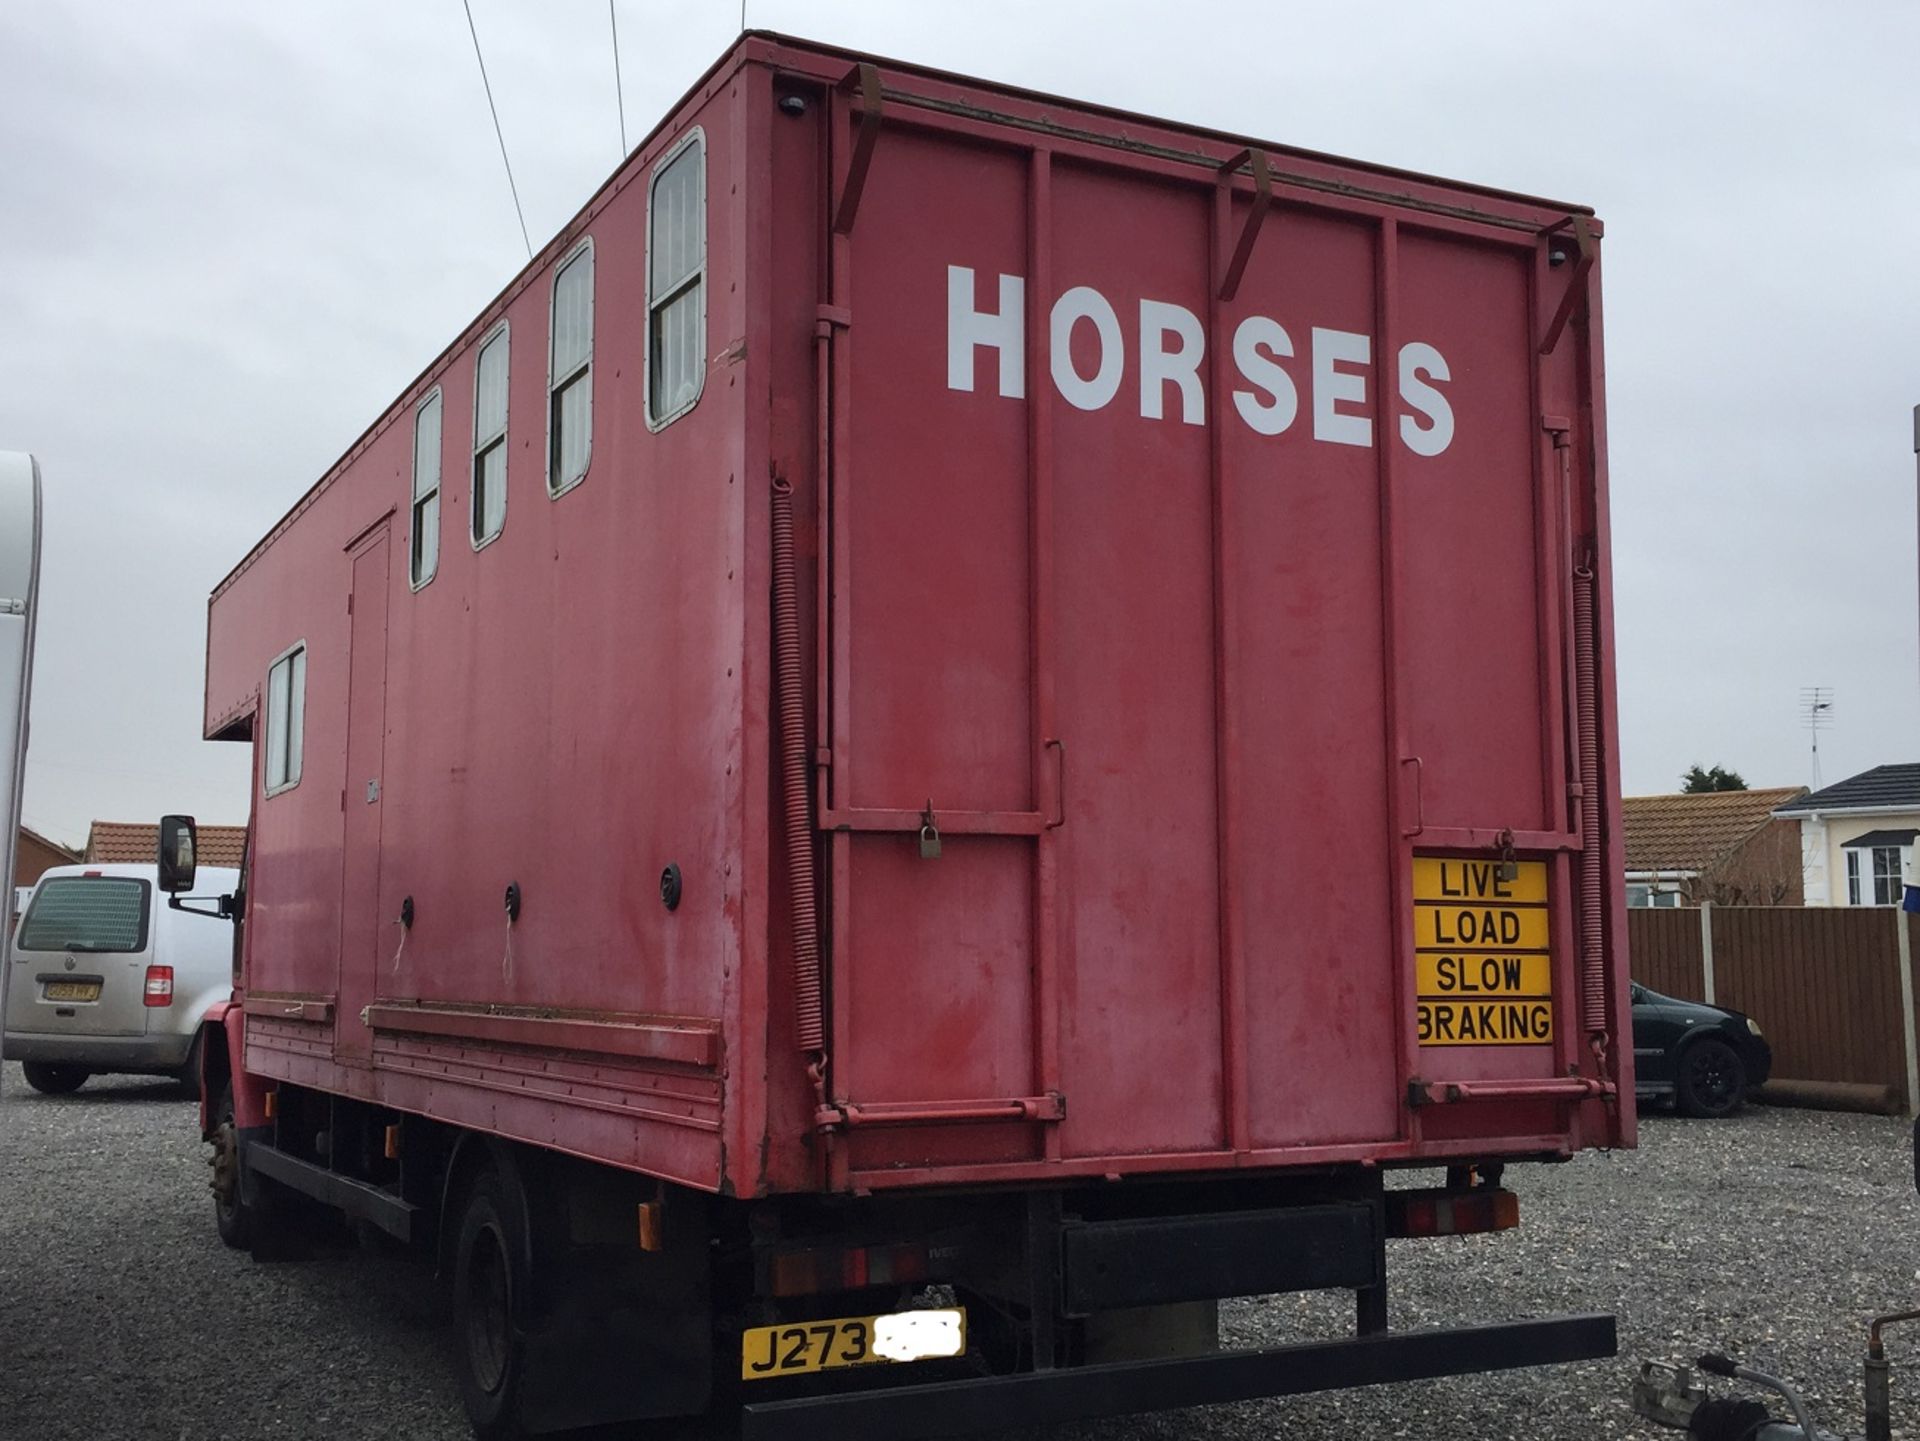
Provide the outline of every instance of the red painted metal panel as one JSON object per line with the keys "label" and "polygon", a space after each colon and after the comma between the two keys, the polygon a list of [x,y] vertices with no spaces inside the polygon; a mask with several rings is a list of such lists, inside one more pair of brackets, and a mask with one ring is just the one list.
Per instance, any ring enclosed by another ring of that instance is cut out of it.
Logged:
{"label": "red painted metal panel", "polygon": [[1538,586],[1533,448],[1539,425],[1530,413],[1532,356],[1527,344],[1529,256],[1405,233],[1399,243],[1401,324],[1408,342],[1434,338],[1454,378],[1447,388],[1453,411],[1453,443],[1430,458],[1402,450],[1408,545],[1402,582],[1408,594],[1403,664],[1420,682],[1409,691],[1409,747],[1423,758],[1422,801],[1429,824],[1541,830],[1550,828],[1539,759],[1545,714],[1540,663],[1541,605]]}
{"label": "red painted metal panel", "polygon": [[[1400,1027],[1395,1006],[1395,946],[1388,719],[1381,675],[1383,637],[1381,505],[1375,449],[1316,441],[1309,412],[1279,436],[1260,435],[1230,410],[1222,417],[1225,473],[1236,503],[1228,572],[1240,615],[1236,661],[1240,761],[1231,794],[1240,807],[1253,1139],[1264,1146],[1392,1138],[1403,1126],[1396,1060]],[[1283,211],[1257,243],[1228,320],[1237,326],[1247,316],[1281,317],[1298,351],[1311,345],[1311,325],[1370,334],[1378,247],[1370,225]]]}
{"label": "red painted metal panel", "polygon": [[[926,1102],[1029,1095],[1037,1091],[1033,1074],[1029,969],[1033,843],[1012,837],[945,840],[939,860],[923,860],[913,837],[855,837],[849,894],[835,900],[850,911],[849,952],[835,974],[852,973],[851,993],[843,999],[853,1044],[834,1056],[834,1096],[858,1103]],[[1017,1125],[985,1138],[978,1127],[864,1134],[850,1140],[863,1165],[932,1164],[941,1158],[1005,1159],[1035,1155],[1030,1126]]]}
{"label": "red painted metal panel", "polygon": [[[217,592],[210,611],[208,732],[255,705],[268,660],[301,638],[309,647],[305,777],[257,806],[245,988],[332,1007],[338,1026],[250,1016],[249,1066],[701,1185],[760,1191],[1563,1151],[1631,1136],[1631,1109],[1543,1078],[1624,1079],[1617,1039],[1595,1061],[1578,998],[1570,571],[1597,553],[1601,839],[1618,874],[1595,267],[1547,266],[1567,208],[1244,141],[750,35]],[[1491,855],[1508,829],[1519,854],[1551,862],[1557,1028],[1550,1046],[1420,1048],[1414,1043],[1410,871],[1414,850]],[[818,1094],[798,1044],[784,800],[771,686],[769,478],[791,485],[829,1014]],[[657,433],[644,423],[647,180],[658,157],[699,124],[707,161],[706,381],[698,405]],[[379,803],[365,802],[362,581],[342,549],[409,502],[412,405],[436,384],[444,403],[441,573],[415,594],[389,565]],[[545,490],[547,306],[555,264],[589,238],[595,255],[593,456],[584,482],[553,500]],[[511,327],[506,530],[477,552],[464,536],[476,341]],[[1622,917],[1609,909],[1612,997],[1596,1024],[1619,1034]],[[490,1008],[506,1018],[483,1034],[402,1024]],[[661,906],[655,880],[669,861],[686,877],[679,909]],[[499,898],[513,881],[526,903],[510,931]],[[930,809],[939,856],[916,837]],[[413,930],[387,925],[412,896]]]}
{"label": "red painted metal panel", "polygon": [[[853,241],[851,268],[851,475],[835,495],[837,523],[850,529],[850,575],[836,624],[849,630],[849,747],[835,758],[840,804],[919,810],[1034,811],[1028,595],[1030,486],[1025,416],[987,387],[937,419],[921,407],[888,403],[895,394],[938,396],[946,390],[947,347],[928,342],[945,334],[946,276],[910,237],[931,227],[987,274],[1024,272],[1027,171],[1021,156],[1010,153],[967,156],[968,186],[955,190],[950,148],[923,136],[889,139],[884,167],[869,179]],[[931,282],[904,289],[899,261],[915,253]]]}
{"label": "red painted metal panel", "polygon": [[1192,419],[1202,384],[1148,381],[1139,362],[1144,303],[1177,306],[1188,316],[1207,312],[1210,191],[1138,184],[1121,172],[1057,163],[1051,223],[1055,277],[1112,326],[1102,342],[1100,319],[1080,322],[1050,344],[1052,364],[1098,380],[1101,367],[1116,367],[1118,383],[1106,404],[1084,410],[1099,394],[1077,384],[1080,405],[1067,402],[1049,376],[1029,377],[1038,402],[1053,406],[1059,729],[1069,751],[1061,882],[1072,910],[1073,943],[1062,965],[1062,1084],[1070,1103],[1061,1139],[1069,1156],[1225,1145],[1219,906],[1212,498],[1206,428]]}

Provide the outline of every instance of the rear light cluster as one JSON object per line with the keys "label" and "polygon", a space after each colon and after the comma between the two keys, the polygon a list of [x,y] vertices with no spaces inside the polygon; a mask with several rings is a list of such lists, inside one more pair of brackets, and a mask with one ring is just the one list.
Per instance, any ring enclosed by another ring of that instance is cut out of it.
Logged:
{"label": "rear light cluster", "polygon": [[929,1269],[928,1247],[923,1243],[898,1244],[852,1248],[825,1248],[775,1254],[768,1259],[767,1292],[776,1297],[798,1296],[884,1285],[915,1284],[927,1280]]}
{"label": "rear light cluster", "polygon": [[146,971],[144,987],[144,1006],[151,1008],[172,1006],[174,989],[173,967],[161,965],[149,965]]}
{"label": "rear light cluster", "polygon": [[1490,1188],[1463,1192],[1439,1190],[1389,1192],[1387,1196],[1387,1232],[1390,1237],[1403,1238],[1474,1234],[1515,1228],[1519,1223],[1518,1195],[1508,1190]]}

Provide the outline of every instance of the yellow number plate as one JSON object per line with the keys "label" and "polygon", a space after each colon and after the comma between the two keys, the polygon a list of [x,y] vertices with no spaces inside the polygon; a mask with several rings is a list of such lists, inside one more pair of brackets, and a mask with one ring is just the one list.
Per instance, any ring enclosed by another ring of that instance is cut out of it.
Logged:
{"label": "yellow number plate", "polygon": [[98,982],[56,981],[45,983],[44,996],[46,1000],[58,1002],[95,1002],[99,996],[102,985]]}
{"label": "yellow number plate", "polygon": [[910,1311],[881,1316],[812,1321],[752,1328],[743,1333],[741,1375],[744,1380],[765,1379],[857,1366],[958,1356],[965,1351],[965,1315],[961,1308]]}

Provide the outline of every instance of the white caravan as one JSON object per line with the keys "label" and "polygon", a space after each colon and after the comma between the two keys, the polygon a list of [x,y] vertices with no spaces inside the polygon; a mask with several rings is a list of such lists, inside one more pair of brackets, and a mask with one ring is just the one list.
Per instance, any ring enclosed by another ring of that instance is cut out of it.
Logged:
{"label": "white caravan", "polygon": [[39,469],[32,455],[0,451],[0,854],[6,877],[13,877],[19,825],[39,568],[41,522]]}

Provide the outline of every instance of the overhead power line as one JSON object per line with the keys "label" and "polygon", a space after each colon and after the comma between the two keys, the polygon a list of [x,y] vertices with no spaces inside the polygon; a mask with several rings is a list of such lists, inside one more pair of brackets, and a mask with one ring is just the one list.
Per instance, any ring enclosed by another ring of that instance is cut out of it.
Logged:
{"label": "overhead power line", "polygon": [[470,0],[462,0],[481,75],[508,181],[528,256],[531,261],[533,252],[504,139],[471,11]]}
{"label": "overhead power line", "polygon": [[608,0],[616,85],[616,93],[619,112],[621,155],[623,161],[628,152],[627,139],[624,118],[624,94],[620,68],[620,53],[614,0]]}

